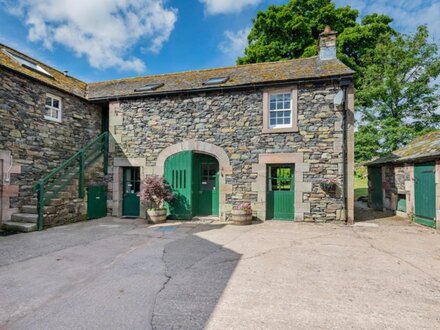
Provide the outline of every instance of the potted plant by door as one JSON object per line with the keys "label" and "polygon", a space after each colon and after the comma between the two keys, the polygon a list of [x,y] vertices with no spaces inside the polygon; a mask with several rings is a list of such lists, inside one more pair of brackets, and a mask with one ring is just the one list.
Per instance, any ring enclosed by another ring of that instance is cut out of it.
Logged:
{"label": "potted plant by door", "polygon": [[252,214],[252,208],[250,203],[243,203],[234,207],[232,211],[232,223],[235,225],[250,225],[252,222],[253,215]]}
{"label": "potted plant by door", "polygon": [[164,223],[166,220],[166,210],[164,207],[164,201],[170,202],[173,198],[173,194],[171,190],[164,177],[152,175],[153,176],[147,176],[143,181],[139,195],[140,199],[143,203],[147,205],[147,211],[146,209],[147,217],[148,221],[156,224],[159,223]]}

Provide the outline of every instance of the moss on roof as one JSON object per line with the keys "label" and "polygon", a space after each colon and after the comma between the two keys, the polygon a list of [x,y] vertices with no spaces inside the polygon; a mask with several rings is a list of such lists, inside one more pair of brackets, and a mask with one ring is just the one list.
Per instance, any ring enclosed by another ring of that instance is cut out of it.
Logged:
{"label": "moss on roof", "polygon": [[417,138],[407,145],[383,157],[364,163],[368,166],[371,166],[389,163],[399,163],[415,161],[419,159],[436,158],[440,158],[440,131],[434,131],[418,138]]}
{"label": "moss on roof", "polygon": [[[268,62],[193,71],[129,78],[93,83],[89,84],[88,93],[89,99],[107,98],[136,95],[135,89],[138,89],[148,84],[157,83],[163,83],[163,86],[151,92],[145,94],[167,93],[172,92],[202,90],[206,89],[235,87],[273,82],[278,82],[294,80],[320,78],[343,75],[351,75],[355,72],[338,60],[330,60],[322,61],[317,57],[296,59],[276,62]],[[210,78],[228,76],[230,78],[224,83],[218,85],[208,86],[202,84]]]}
{"label": "moss on roof", "polygon": [[[0,65],[20,73],[38,80],[46,84],[78,96],[85,98],[87,94],[87,83],[70,76],[66,76],[64,73],[49,66],[14,49],[0,43]],[[13,55],[17,55],[29,61],[37,64],[52,75],[52,77],[43,74],[23,66],[6,54],[3,50],[5,50]]]}
{"label": "moss on roof", "polygon": [[[324,78],[328,77],[352,75],[353,71],[337,59],[321,61],[318,57],[305,58],[275,62],[268,62],[210,69],[167,74],[144,76],[128,78],[92,83],[86,83],[70,76],[66,76],[61,72],[10,47],[0,44],[0,48],[25,58],[32,62],[36,63],[52,75],[52,78],[21,65],[5,53],[0,50],[0,65],[41,81],[47,84],[78,96],[92,100],[151,94],[227,88],[296,80]],[[218,85],[207,86],[203,84],[207,79],[220,76],[228,76],[229,78],[226,82]],[[150,92],[137,93],[133,91],[151,83],[163,83],[162,86]]]}

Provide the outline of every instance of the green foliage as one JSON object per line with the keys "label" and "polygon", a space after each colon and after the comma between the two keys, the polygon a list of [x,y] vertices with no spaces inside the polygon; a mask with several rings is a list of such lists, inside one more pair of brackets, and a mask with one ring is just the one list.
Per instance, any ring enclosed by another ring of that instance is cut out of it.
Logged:
{"label": "green foliage", "polygon": [[358,130],[356,134],[356,161],[368,160],[373,157],[388,153],[406,144],[415,138],[439,127],[440,121],[440,116],[437,112],[439,106],[437,93],[439,85],[433,82],[440,76],[440,59],[436,44],[428,42],[428,31],[426,26],[420,26],[415,34],[411,36],[399,34],[391,38],[385,38],[366,54],[362,58],[363,65],[360,69],[362,77],[356,96],[357,104],[357,109],[361,114]]}
{"label": "green foliage", "polygon": [[337,8],[331,0],[291,0],[287,4],[270,6],[266,11],[259,11],[256,18],[253,21],[253,26],[248,37],[249,44],[245,51],[245,56],[238,59],[236,63],[241,64],[263,62],[311,56],[317,54],[317,42],[319,34],[323,31],[326,25],[330,25],[332,29],[338,32],[342,32],[345,28],[356,26],[356,19],[358,16],[358,11],[350,8],[349,6]]}
{"label": "green foliage", "polygon": [[273,61],[313,56],[318,54],[318,41],[319,35],[324,29],[326,25],[330,25],[334,31],[339,32],[338,43],[338,58],[357,72],[362,64],[362,56],[375,46],[380,37],[389,36],[396,33],[389,25],[393,20],[385,15],[372,14],[364,17],[359,25],[356,21],[359,12],[349,6],[337,8],[331,0],[291,0],[287,4],[270,6],[267,10],[258,12],[248,38],[248,46],[245,50],[245,56],[238,58],[237,63],[240,64]]}

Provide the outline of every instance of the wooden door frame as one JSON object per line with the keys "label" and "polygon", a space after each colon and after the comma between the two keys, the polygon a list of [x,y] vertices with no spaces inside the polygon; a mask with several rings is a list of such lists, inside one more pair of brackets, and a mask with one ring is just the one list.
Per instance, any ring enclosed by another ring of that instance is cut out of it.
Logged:
{"label": "wooden door frame", "polygon": [[[414,221],[420,224],[435,228],[436,226],[438,229],[438,207],[437,209],[438,203],[438,162],[434,161],[421,162],[419,163],[414,163],[413,168],[414,166],[414,207],[413,211],[414,217]],[[421,215],[417,215],[417,193],[416,195],[417,177],[416,168],[419,166],[428,166],[432,166],[433,170],[434,182],[434,197],[433,195],[434,201],[434,218],[431,220]]]}
{"label": "wooden door frame", "polygon": [[[126,183],[125,172],[126,169],[138,169],[139,171],[139,180],[141,185],[142,179],[141,172],[141,168],[137,166],[125,166],[121,168],[122,170],[122,190],[121,188],[122,195],[121,216],[133,217],[130,215],[125,215],[124,212],[124,203],[125,187]],[[140,202],[139,203],[139,213],[137,216],[138,218],[141,214],[141,208],[142,206]]]}
{"label": "wooden door frame", "polygon": [[[219,184],[220,166],[219,162],[217,158],[211,155],[204,153],[197,152],[193,151],[193,161],[192,168],[193,174],[192,179],[193,177],[193,182],[191,187],[192,189],[193,201],[192,210],[193,216],[209,216],[218,217],[220,212],[220,192],[217,192],[218,195],[217,200],[217,204],[218,214],[212,214],[208,215],[198,214],[197,210],[195,207],[195,197],[199,195],[197,193],[201,187],[200,188],[200,183],[201,173],[199,173],[199,165],[203,164],[203,162],[198,161],[198,156],[202,155],[207,156],[213,160],[212,164],[217,164],[216,183],[216,189],[219,189]],[[211,210],[214,208],[212,206]]]}

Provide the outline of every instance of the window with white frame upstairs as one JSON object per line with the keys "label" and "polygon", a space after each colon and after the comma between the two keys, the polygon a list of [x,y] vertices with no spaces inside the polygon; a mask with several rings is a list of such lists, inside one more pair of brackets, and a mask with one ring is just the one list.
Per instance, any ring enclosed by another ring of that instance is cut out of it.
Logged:
{"label": "window with white frame upstairs", "polygon": [[269,128],[287,128],[291,126],[292,116],[292,103],[291,92],[287,93],[283,93],[269,94]]}
{"label": "window with white frame upstairs", "polygon": [[62,114],[62,100],[60,97],[50,94],[46,94],[45,109],[45,119],[53,121],[61,122]]}
{"label": "window with white frame upstairs", "polygon": [[264,91],[263,96],[263,133],[274,133],[295,132],[298,130],[297,121],[297,94],[298,94],[296,85],[295,87],[280,89],[268,89]]}

